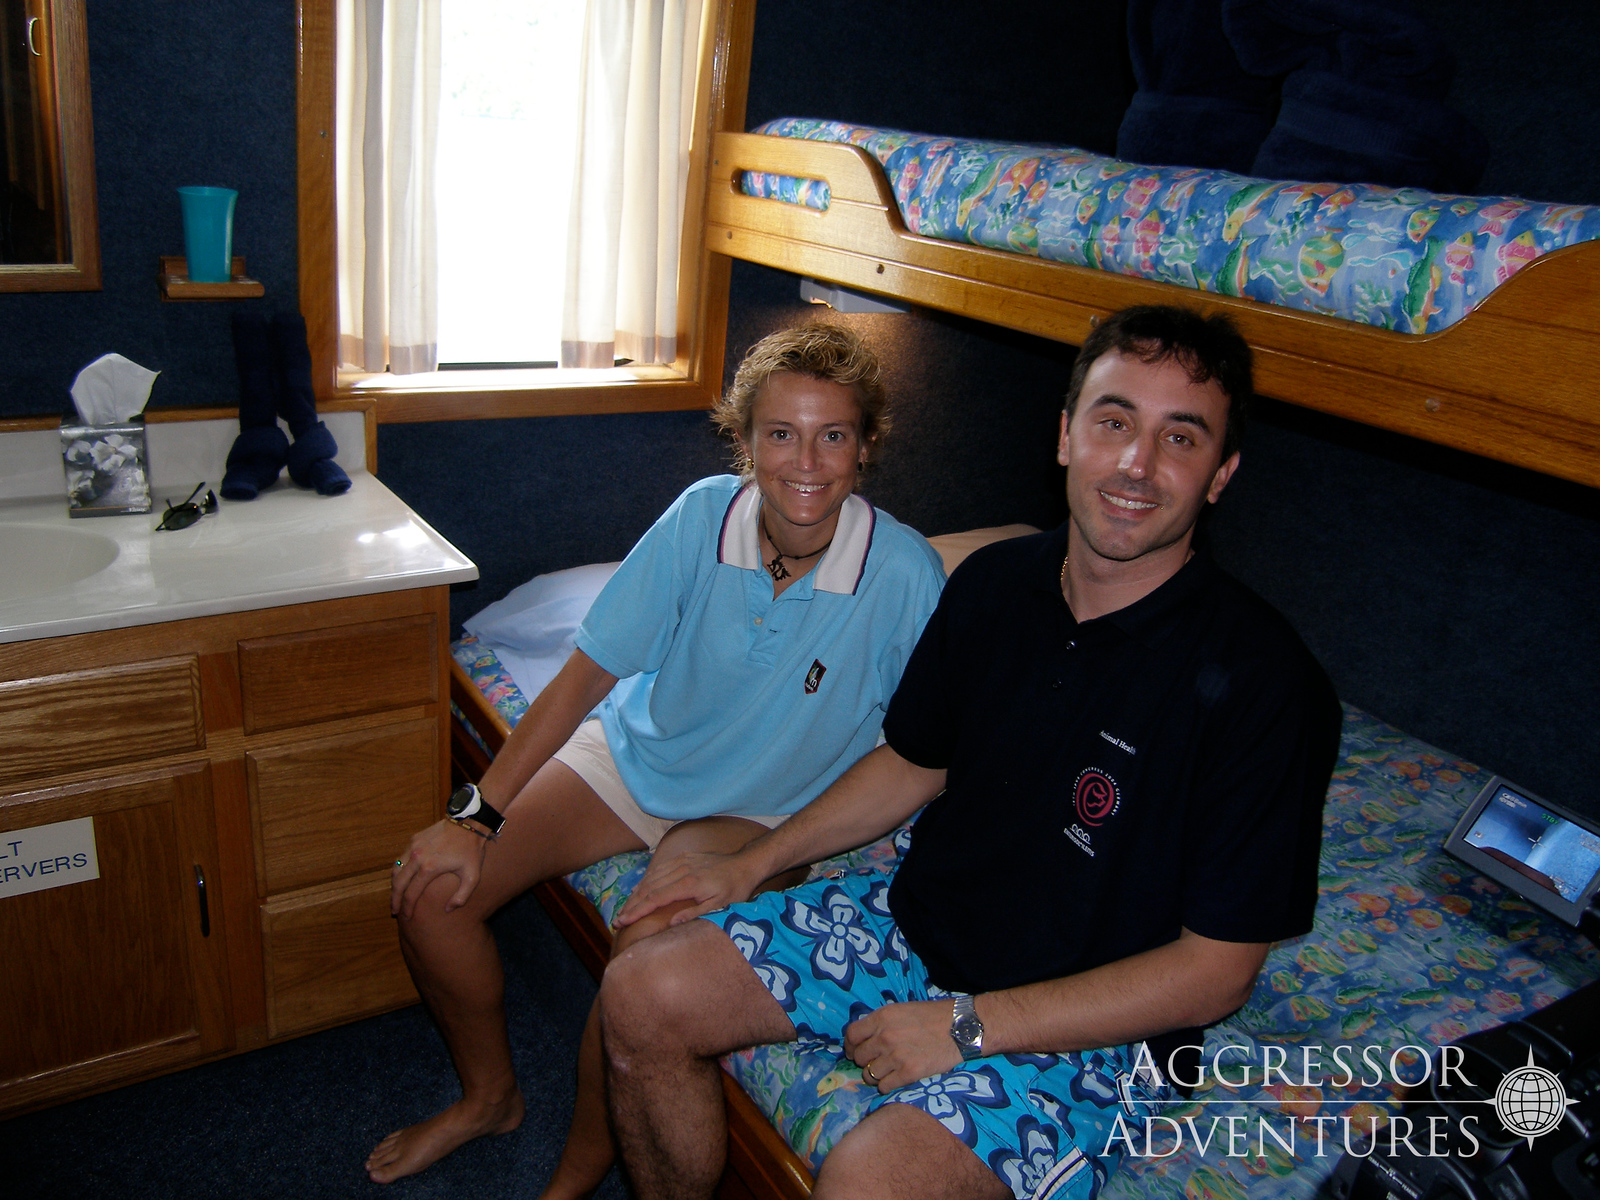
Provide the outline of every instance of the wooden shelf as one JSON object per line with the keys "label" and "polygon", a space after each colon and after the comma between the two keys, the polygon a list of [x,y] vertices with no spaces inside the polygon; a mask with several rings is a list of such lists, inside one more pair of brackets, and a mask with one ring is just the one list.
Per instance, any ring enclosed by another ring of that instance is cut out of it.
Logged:
{"label": "wooden shelf", "polygon": [[160,256],[159,284],[164,301],[236,300],[264,296],[264,287],[261,282],[245,275],[245,259],[241,256],[234,256],[231,261],[232,277],[231,281],[211,283],[194,282],[189,279],[186,256]]}

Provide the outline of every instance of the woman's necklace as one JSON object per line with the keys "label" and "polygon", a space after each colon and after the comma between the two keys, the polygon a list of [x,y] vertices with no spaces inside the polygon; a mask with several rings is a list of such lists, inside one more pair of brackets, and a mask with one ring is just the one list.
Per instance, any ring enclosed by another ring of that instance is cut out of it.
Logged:
{"label": "woman's necklace", "polygon": [[798,563],[818,556],[825,552],[831,545],[832,538],[820,548],[808,554],[802,555],[791,555],[784,552],[778,546],[765,522],[764,511],[760,519],[760,526],[768,541],[775,551],[773,558],[764,564],[765,568],[775,582],[789,578],[791,573],[784,567],[783,560],[788,559]]}
{"label": "woman's necklace", "polygon": [[1060,575],[1060,586],[1064,599],[1067,592],[1067,573],[1070,556],[1070,551],[1063,559]]}

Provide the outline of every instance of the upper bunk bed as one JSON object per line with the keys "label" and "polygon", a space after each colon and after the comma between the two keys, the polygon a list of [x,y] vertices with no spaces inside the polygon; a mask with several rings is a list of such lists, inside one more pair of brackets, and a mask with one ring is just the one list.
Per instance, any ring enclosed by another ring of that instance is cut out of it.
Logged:
{"label": "upper bunk bed", "polygon": [[1179,303],[1231,315],[1255,351],[1260,394],[1592,486],[1600,486],[1600,401],[1588,376],[1600,341],[1600,209],[1499,197],[1466,197],[1370,186],[1257,180],[1220,171],[1142,167],[1072,149],[957,140],[787,117],[750,132],[715,135],[707,210],[707,248],[737,258],[1064,342],[1079,345],[1101,318],[1134,303]]}

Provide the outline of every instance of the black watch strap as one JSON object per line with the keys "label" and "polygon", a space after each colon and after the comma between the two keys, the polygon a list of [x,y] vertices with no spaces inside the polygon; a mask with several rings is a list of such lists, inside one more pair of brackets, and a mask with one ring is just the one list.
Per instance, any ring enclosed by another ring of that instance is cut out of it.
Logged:
{"label": "black watch strap", "polygon": [[472,783],[466,783],[450,797],[447,811],[452,820],[458,821],[471,820],[483,826],[493,835],[498,835],[504,823],[504,817],[486,801],[478,787]]}

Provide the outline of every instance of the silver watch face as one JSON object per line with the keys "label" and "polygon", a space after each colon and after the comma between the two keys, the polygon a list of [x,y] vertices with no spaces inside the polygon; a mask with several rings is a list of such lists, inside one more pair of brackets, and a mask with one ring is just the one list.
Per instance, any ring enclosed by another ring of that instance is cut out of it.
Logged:
{"label": "silver watch face", "polygon": [[456,790],[451,796],[447,804],[447,812],[453,817],[463,817],[476,810],[479,799],[479,793],[475,787],[469,784]]}
{"label": "silver watch face", "polygon": [[983,1030],[982,1023],[975,1014],[962,1014],[953,1021],[950,1034],[960,1047],[976,1049],[980,1046]]}

